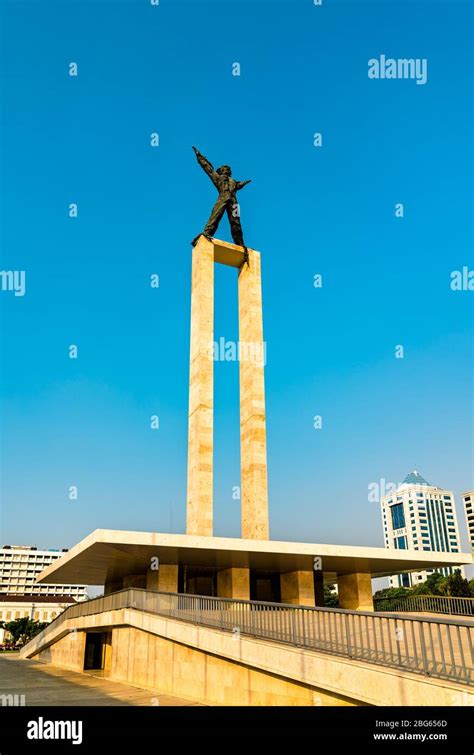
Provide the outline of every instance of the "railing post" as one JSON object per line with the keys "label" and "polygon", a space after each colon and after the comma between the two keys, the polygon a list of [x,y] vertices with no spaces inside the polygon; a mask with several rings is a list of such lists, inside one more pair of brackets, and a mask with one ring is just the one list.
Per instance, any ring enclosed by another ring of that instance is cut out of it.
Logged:
{"label": "railing post", "polygon": [[420,637],[420,641],[422,652],[422,656],[424,672],[426,675],[430,675],[428,668],[428,662],[426,648],[424,633],[424,625],[422,620],[419,624]]}
{"label": "railing post", "polygon": [[350,614],[345,614],[345,626],[346,630],[347,650],[347,654],[350,659],[352,657],[351,650],[350,631],[349,622],[349,618]]}
{"label": "railing post", "polygon": [[296,647],[297,645],[296,627],[295,616],[295,609],[291,609],[292,630],[293,638],[293,643]]}

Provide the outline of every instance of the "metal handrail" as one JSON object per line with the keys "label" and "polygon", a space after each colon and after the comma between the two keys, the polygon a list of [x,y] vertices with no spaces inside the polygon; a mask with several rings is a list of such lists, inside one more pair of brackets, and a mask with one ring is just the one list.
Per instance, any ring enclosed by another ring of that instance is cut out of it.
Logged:
{"label": "metal handrail", "polygon": [[421,612],[436,613],[463,616],[474,616],[474,597],[468,597],[445,596],[425,595],[405,595],[407,596],[394,597],[374,598],[374,610],[379,611]]}
{"label": "metal handrail", "polygon": [[137,588],[131,588],[70,606],[22,649],[22,656],[28,655],[52,641],[58,627],[68,619],[122,609],[134,609],[208,627],[327,653],[469,685],[473,685],[473,638],[474,622],[466,619],[419,617],[398,614],[315,607],[151,591]]}

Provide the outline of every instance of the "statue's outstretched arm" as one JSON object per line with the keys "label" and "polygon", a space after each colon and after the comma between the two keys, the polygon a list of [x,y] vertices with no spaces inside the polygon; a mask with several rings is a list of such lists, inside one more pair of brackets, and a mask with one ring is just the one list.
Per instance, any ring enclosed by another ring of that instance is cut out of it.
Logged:
{"label": "statue's outstretched arm", "polygon": [[251,179],[244,181],[237,181],[236,184],[236,189],[237,191],[243,188],[253,180]]}
{"label": "statue's outstretched arm", "polygon": [[217,178],[217,174],[209,160],[203,156],[195,146],[192,147],[196,155],[198,162],[203,169],[211,179],[214,184]]}

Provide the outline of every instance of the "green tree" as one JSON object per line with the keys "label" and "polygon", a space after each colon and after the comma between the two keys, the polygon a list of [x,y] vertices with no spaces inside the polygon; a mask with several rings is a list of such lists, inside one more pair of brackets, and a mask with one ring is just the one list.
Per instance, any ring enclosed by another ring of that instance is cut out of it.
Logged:
{"label": "green tree", "polygon": [[324,584],[324,601],[325,607],[339,607],[338,595],[336,592],[333,584],[328,585]]}
{"label": "green tree", "polygon": [[386,588],[379,590],[374,594],[373,598],[399,598],[404,597],[411,594],[410,588],[402,587],[398,587],[394,588]]}
{"label": "green tree", "polygon": [[48,625],[47,622],[34,621],[28,617],[24,617],[8,622],[4,622],[3,627],[10,635],[11,637],[10,643],[15,646],[18,644],[23,645],[28,642]]}
{"label": "green tree", "polygon": [[420,583],[413,587],[412,592],[413,595],[432,595],[434,594],[432,590],[430,588],[427,583],[427,581]]}
{"label": "green tree", "polygon": [[454,573],[445,578],[440,582],[439,587],[443,590],[443,594],[452,597],[470,597],[470,586],[468,580],[462,577],[460,570],[458,568]]}
{"label": "green tree", "polygon": [[472,597],[474,597],[474,578],[473,578],[469,581],[470,595]]}
{"label": "green tree", "polygon": [[441,591],[441,586],[443,582],[444,578],[442,572],[435,571],[429,575],[425,582],[422,584],[426,585],[431,595],[439,595],[443,594]]}

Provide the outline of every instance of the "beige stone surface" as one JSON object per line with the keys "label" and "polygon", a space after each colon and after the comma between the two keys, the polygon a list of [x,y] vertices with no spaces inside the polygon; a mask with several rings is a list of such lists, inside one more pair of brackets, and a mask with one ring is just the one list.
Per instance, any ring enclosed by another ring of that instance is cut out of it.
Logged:
{"label": "beige stone surface", "polygon": [[245,600],[250,600],[250,580],[249,569],[245,568],[232,568],[219,571],[217,575],[217,593],[218,597]]}
{"label": "beige stone surface", "polygon": [[199,536],[153,532],[106,530],[99,529],[94,531],[42,572],[37,581],[41,583],[101,584],[114,578],[118,579],[130,573],[135,573],[140,565],[145,575],[152,557],[158,556],[163,563],[229,568],[233,566],[245,566],[254,569],[281,572],[314,569],[314,557],[321,557],[323,574],[330,574],[332,579],[345,574],[370,573],[373,578],[393,574],[439,567],[473,564],[472,553],[429,552],[389,549],[378,547],[281,541]]}
{"label": "beige stone surface", "polygon": [[84,631],[76,630],[67,633],[56,642],[47,647],[38,654],[36,659],[46,663],[72,670],[80,672],[84,670],[84,661],[86,634]]}
{"label": "beige stone surface", "polygon": [[113,631],[113,641],[120,649],[120,655],[127,654],[130,659],[126,671],[120,661],[112,670],[113,678],[142,686],[146,685],[176,697],[192,698],[207,704],[222,705],[271,705],[356,704],[340,696],[274,676],[258,669],[249,668],[237,662],[206,653],[199,649],[175,642],[164,637],[156,636],[132,627],[119,627]]}
{"label": "beige stone surface", "polygon": [[241,358],[239,366],[240,386],[240,432],[241,454],[241,513],[243,538],[263,540],[269,537],[266,433],[265,395],[263,355],[263,328],[260,254],[254,250],[249,250],[249,265],[243,265],[239,271],[238,284],[239,314],[239,342],[247,358]]}
{"label": "beige stone surface", "polygon": [[[414,705],[474,705],[474,690],[463,685],[372,664],[258,639],[234,632],[225,632],[130,609],[124,609],[65,621],[54,636],[48,636],[48,642],[54,643],[76,628],[79,632],[88,629],[113,630],[112,654],[114,679],[136,684],[145,684],[161,690],[187,697],[186,689],[193,688],[191,699],[219,705],[229,673],[241,673],[218,664],[222,671],[211,687],[211,662],[207,656],[217,657],[286,681],[289,685],[308,686],[313,690],[316,705],[331,704]],[[117,630],[129,627],[166,640],[171,644],[150,642],[149,637],[138,650],[135,639],[130,641],[131,635]],[[28,645],[28,657],[41,657],[50,662],[51,655],[43,656],[41,636]],[[203,653],[206,657],[194,657],[192,653],[176,651],[175,644]],[[270,695],[280,694],[273,682],[259,676],[263,685],[268,681]],[[169,687],[171,670],[180,682],[175,686]],[[247,704],[242,692],[250,689],[243,686],[239,704]],[[189,683],[187,675],[193,672],[193,686]],[[254,685],[252,701],[259,699]],[[383,632],[384,620],[381,616],[379,629]],[[203,694],[204,668],[207,681]],[[58,660],[69,662],[64,654]],[[149,669],[154,657],[154,671]],[[292,691],[299,696],[302,691]]]}
{"label": "beige stone surface", "polygon": [[339,604],[341,608],[352,610],[374,611],[372,594],[371,575],[367,573],[354,573],[352,574],[342,575],[338,577],[338,588]]}
{"label": "beige stone surface", "polygon": [[310,571],[294,571],[292,572],[284,573],[280,575],[281,598],[282,603],[311,606],[315,606],[314,573]]}
{"label": "beige stone surface", "polygon": [[50,664],[33,660],[19,660],[17,653],[6,656],[0,655],[0,695],[24,695],[24,706],[101,706],[157,706],[196,705],[194,701],[174,697],[157,691],[113,681],[100,673],[80,673]]}
{"label": "beige stone surface", "polygon": [[165,592],[171,592],[176,593],[178,590],[178,564],[163,564],[159,563],[159,569],[154,570],[150,568],[147,573],[146,584],[146,589],[151,590]]}
{"label": "beige stone surface", "polygon": [[213,361],[212,346],[214,339],[214,261],[234,267],[240,265],[238,278],[240,363],[241,502],[242,508],[242,533],[244,538],[269,539],[264,379],[262,308],[260,254],[254,250],[249,250],[249,265],[242,265],[243,251],[234,245],[228,245],[218,240],[210,241],[201,236],[193,251],[192,278],[188,454],[187,533],[191,535],[212,535],[213,441]]}
{"label": "beige stone surface", "polygon": [[191,325],[190,346],[189,408],[188,431],[187,523],[187,534],[209,536],[213,534],[213,360],[212,345],[214,338],[214,250],[212,242],[201,236],[193,251],[192,258]]}

